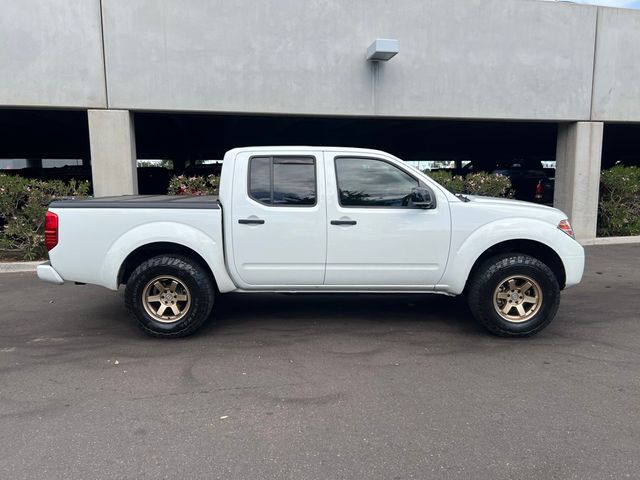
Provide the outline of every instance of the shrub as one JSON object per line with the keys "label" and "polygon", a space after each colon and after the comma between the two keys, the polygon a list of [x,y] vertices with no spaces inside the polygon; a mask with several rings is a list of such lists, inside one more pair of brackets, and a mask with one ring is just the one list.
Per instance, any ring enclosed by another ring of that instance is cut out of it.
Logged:
{"label": "shrub", "polygon": [[44,244],[44,215],[50,202],[57,199],[73,197],[85,197],[89,190],[89,183],[72,180],[67,183],[59,180],[45,181],[10,175],[0,175],[0,250],[4,250],[4,255],[27,260],[32,260],[46,257],[46,251]]}
{"label": "shrub", "polygon": [[640,168],[616,166],[601,173],[599,210],[598,211],[598,236],[619,236],[640,235]]}
{"label": "shrub", "polygon": [[509,178],[500,174],[493,174],[482,172],[478,172],[468,175],[465,179],[465,185],[466,193],[474,195],[479,195],[495,197],[510,197],[513,193],[511,189],[512,185]]}
{"label": "shrub", "polygon": [[464,177],[457,175],[453,175],[447,171],[438,171],[436,172],[427,172],[430,177],[453,193],[500,197],[511,197],[513,193],[512,185],[508,177],[498,174],[491,174],[483,172],[472,173]]}
{"label": "shrub", "polygon": [[465,182],[463,177],[459,175],[452,175],[449,171],[441,170],[440,171],[430,172],[427,171],[428,176],[441,185],[445,188],[453,193],[465,193]]}
{"label": "shrub", "polygon": [[214,174],[206,176],[193,176],[189,177],[182,175],[172,177],[169,184],[168,190],[168,194],[173,195],[217,195],[219,190],[219,176],[213,175]]}

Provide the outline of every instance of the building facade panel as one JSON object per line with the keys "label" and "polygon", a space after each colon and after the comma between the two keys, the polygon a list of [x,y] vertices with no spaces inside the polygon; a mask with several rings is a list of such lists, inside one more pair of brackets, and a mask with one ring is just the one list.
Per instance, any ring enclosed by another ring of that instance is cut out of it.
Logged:
{"label": "building facade panel", "polygon": [[[589,120],[596,19],[596,7],[521,0],[434,0],[430,1],[340,0],[301,2],[294,0],[251,1],[165,0],[103,0],[107,74],[110,104],[113,108],[239,112],[491,118]],[[375,38],[398,38],[401,53],[377,69],[365,59],[366,48]]]}
{"label": "building facade panel", "polygon": [[640,11],[625,10],[608,8],[600,8],[598,16],[598,28],[594,82],[593,107],[593,120],[640,122]]}
{"label": "building facade panel", "polygon": [[517,0],[467,0],[463,1],[433,0],[428,2],[407,2],[390,15],[381,15],[377,24],[385,24],[385,31],[396,32],[401,40],[401,53],[381,70],[378,88],[378,114],[399,115],[468,118],[492,118],[566,120],[588,119],[590,98],[597,8],[589,6]]}
{"label": "building facade panel", "polygon": [[372,113],[370,65],[364,59],[366,48],[376,33],[374,27],[363,18],[353,21],[365,3],[337,1],[323,2],[233,0],[229,1],[192,0],[186,3],[178,0],[104,0],[105,39],[110,106],[118,108],[180,110],[308,113],[313,114],[368,114]]}
{"label": "building facade panel", "polygon": [[3,2],[0,18],[0,57],[1,61],[0,88],[0,106],[85,107],[106,107],[104,68],[102,56],[100,0],[21,0]]}

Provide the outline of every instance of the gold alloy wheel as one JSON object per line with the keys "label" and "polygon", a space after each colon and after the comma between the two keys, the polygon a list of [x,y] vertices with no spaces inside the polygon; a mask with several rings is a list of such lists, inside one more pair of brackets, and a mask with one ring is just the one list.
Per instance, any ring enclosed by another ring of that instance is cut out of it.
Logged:
{"label": "gold alloy wheel", "polygon": [[542,290],[537,282],[528,276],[520,275],[515,275],[509,277],[502,281],[494,291],[493,300],[494,307],[497,313],[504,319],[510,322],[517,323],[525,322],[533,317],[541,308],[543,296]]}
{"label": "gold alloy wheel", "polygon": [[191,304],[191,295],[189,290],[183,282],[174,276],[162,275],[151,280],[144,288],[142,294],[142,300],[145,310],[153,319],[163,323],[173,323],[178,321],[184,317],[188,311]]}

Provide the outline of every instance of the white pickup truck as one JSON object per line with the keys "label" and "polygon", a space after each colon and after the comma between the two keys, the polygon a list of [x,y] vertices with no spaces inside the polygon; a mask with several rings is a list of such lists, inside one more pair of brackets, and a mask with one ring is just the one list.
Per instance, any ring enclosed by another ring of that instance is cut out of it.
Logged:
{"label": "white pickup truck", "polygon": [[162,337],[181,337],[196,331],[210,316],[216,295],[232,292],[406,292],[454,295],[466,294],[472,314],[492,333],[504,336],[526,336],[540,331],[553,319],[559,306],[560,290],[580,282],[584,266],[584,250],[576,240],[566,215],[557,209],[519,201],[452,194],[424,174],[389,154],[374,150],[326,147],[258,147],[231,149],[224,157],[219,196],[126,196],[52,202],[46,215],[45,236],[50,262],[37,267],[40,280],[61,284],[66,281],[95,284],[114,290],[125,284],[125,303],[145,333]]}

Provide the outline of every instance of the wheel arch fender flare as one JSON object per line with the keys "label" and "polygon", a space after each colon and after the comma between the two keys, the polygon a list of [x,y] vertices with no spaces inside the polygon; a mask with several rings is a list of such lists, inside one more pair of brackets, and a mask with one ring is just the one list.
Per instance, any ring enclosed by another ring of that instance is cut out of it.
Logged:
{"label": "wheel arch fender flare", "polygon": [[480,227],[471,234],[455,249],[450,252],[450,257],[455,259],[445,273],[440,283],[447,285],[450,293],[459,294],[463,291],[473,268],[480,257],[491,248],[501,243],[512,241],[529,241],[539,243],[549,248],[559,256],[554,244],[558,234],[564,234],[550,224],[540,220],[523,218],[511,218],[493,221]]}
{"label": "wheel arch fender flare", "polygon": [[204,232],[192,226],[176,222],[153,222],[140,225],[128,231],[118,238],[110,247],[105,255],[101,271],[101,277],[104,285],[115,291],[118,287],[118,278],[121,267],[130,254],[141,247],[156,243],[167,243],[176,244],[196,252],[208,265],[221,292],[231,291],[236,288],[226,269],[222,242],[213,238]]}

